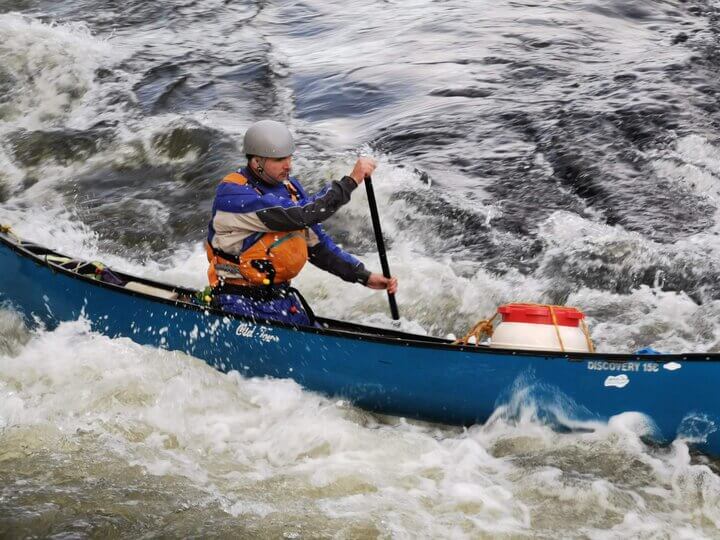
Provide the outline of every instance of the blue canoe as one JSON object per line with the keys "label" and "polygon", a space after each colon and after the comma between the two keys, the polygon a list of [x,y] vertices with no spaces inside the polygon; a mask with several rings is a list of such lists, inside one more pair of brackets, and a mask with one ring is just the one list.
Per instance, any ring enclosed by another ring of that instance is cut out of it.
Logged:
{"label": "blue canoe", "polygon": [[366,410],[448,424],[467,425],[485,422],[498,407],[522,395],[552,419],[554,409],[572,420],[605,422],[618,413],[637,411],[652,418],[650,440],[665,444],[680,436],[693,440],[697,449],[720,456],[720,354],[683,354],[661,355],[538,352],[458,346],[444,339],[410,334],[321,318],[319,328],[291,326],[230,315],[206,306],[196,300],[196,291],[115,272],[127,285],[116,285],[96,279],[95,273],[72,264],[52,250],[21,240],[10,233],[0,233],[0,301],[23,313],[29,323],[40,320],[50,329],[62,321],[88,318],[93,330],[111,337],[125,336],[141,344],[186,352],[223,371],[238,370],[242,375],[290,378],[310,390],[345,399]]}

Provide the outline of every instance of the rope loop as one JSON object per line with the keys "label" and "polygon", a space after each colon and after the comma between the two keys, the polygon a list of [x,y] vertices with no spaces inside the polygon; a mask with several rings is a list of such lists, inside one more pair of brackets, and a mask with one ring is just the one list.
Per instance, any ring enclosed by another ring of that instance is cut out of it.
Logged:
{"label": "rope loop", "polygon": [[471,344],[470,339],[474,337],[475,339],[473,345],[478,347],[483,337],[491,338],[494,331],[494,320],[500,315],[496,312],[491,318],[481,320],[474,325],[463,337],[458,339],[453,342],[454,345],[467,345]]}

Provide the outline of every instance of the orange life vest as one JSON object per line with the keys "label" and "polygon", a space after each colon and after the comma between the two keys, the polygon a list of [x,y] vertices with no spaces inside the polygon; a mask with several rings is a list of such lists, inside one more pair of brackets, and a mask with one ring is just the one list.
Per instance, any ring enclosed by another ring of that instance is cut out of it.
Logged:
{"label": "orange life vest", "polygon": [[[285,231],[263,233],[255,243],[243,252],[236,256],[222,252],[206,242],[206,250],[209,263],[208,275],[210,286],[215,287],[221,283],[242,286],[274,285],[287,282],[298,275],[308,260],[307,232],[303,229],[289,232]],[[235,172],[226,176],[222,181],[244,185],[248,184],[248,180],[241,174]],[[298,201],[298,192],[288,180],[285,184],[294,203]],[[255,189],[261,194],[260,189]]]}

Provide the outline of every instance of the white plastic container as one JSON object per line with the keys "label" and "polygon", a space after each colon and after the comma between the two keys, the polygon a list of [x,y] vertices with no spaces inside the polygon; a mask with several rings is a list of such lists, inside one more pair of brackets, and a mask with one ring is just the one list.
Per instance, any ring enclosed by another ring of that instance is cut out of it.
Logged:
{"label": "white plastic container", "polygon": [[528,304],[509,304],[498,307],[498,313],[502,316],[502,320],[495,329],[491,338],[490,347],[495,348],[546,351],[583,352],[591,352],[591,344],[583,329],[582,322],[585,315],[576,308]]}

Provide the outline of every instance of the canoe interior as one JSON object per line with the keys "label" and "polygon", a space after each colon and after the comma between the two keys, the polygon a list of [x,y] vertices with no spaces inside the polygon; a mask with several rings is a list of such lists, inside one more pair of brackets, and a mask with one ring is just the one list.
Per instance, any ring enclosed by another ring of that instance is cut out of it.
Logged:
{"label": "canoe interior", "polygon": [[[452,340],[431,336],[418,335],[391,329],[367,326],[351,322],[321,317],[315,317],[322,329],[339,332],[375,337],[383,337],[417,342],[452,345]],[[41,263],[59,272],[67,273],[96,285],[114,287],[122,290],[123,287],[95,280],[91,273],[75,272],[64,267],[57,262],[47,259],[51,257],[67,258],[78,263],[91,264],[89,260],[75,259],[46,247],[30,242],[16,239],[10,246]],[[190,309],[203,309],[221,315],[234,317],[235,316],[196,301],[200,290],[160,282],[151,279],[122,272],[108,267],[117,276],[125,281],[130,281],[143,284],[160,290],[176,293],[178,298],[173,303],[184,306]],[[8,245],[8,238],[4,235],[0,235],[0,239],[4,240]],[[154,297],[155,301],[163,301],[162,298]],[[272,321],[264,321],[273,324],[279,324]],[[144,295],[150,297],[153,295]]]}

